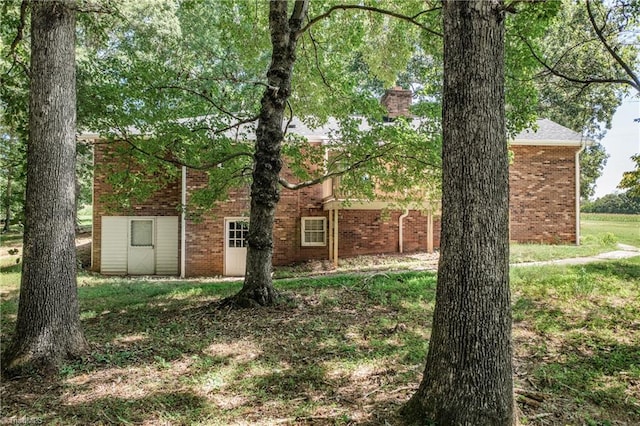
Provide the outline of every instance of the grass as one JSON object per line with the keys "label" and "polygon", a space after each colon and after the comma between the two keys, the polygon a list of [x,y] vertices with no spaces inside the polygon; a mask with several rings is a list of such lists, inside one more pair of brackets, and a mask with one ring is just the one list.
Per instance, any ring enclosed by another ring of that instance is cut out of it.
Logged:
{"label": "grass", "polygon": [[[280,280],[276,286],[290,297],[284,305],[259,310],[215,311],[209,305],[238,290],[240,282],[123,279],[81,275],[78,282],[83,326],[93,352],[82,360],[66,364],[54,382],[28,378],[3,384],[3,419],[36,419],[45,424],[385,424],[398,424],[397,408],[412,395],[419,382],[430,333],[430,323],[435,301],[435,274],[430,272],[380,273]],[[539,405],[520,399],[522,424],[549,424],[549,412],[554,424],[638,424],[640,418],[640,258],[570,267],[550,266],[512,270],[516,389],[543,396]],[[2,285],[2,339],[6,342],[14,325],[18,292],[17,285]]]}
{"label": "grass", "polygon": [[[348,276],[280,282],[279,288],[293,296],[284,306],[256,311],[215,312],[207,305],[239,289],[239,283],[216,283],[103,279],[87,276],[81,278],[79,291],[84,330],[94,350],[87,359],[64,366],[53,392],[44,391],[52,385],[32,379],[26,382],[10,382],[4,398],[3,418],[39,418],[45,423],[74,424],[116,423],[225,424],[269,424],[275,421],[293,422],[297,418],[326,418],[334,424],[368,418],[369,413],[351,405],[353,400],[370,393],[367,404],[377,405],[376,399],[404,384],[407,378],[416,378],[425,353],[428,324],[424,312],[433,308],[435,276],[414,274],[370,277]],[[2,296],[2,330],[10,330],[15,317],[17,287]],[[22,404],[23,398],[32,398],[29,407]],[[401,391],[393,396],[405,397],[408,390]]]}
{"label": "grass", "polygon": [[640,215],[597,214],[582,214],[583,239],[588,243],[592,240],[603,240],[613,235],[617,242],[634,246],[640,248]]}
{"label": "grass", "polygon": [[555,414],[560,410],[574,414],[563,421],[569,424],[640,424],[640,275],[640,257],[629,260],[597,263],[568,267],[519,268],[512,271],[514,336],[518,375],[521,382],[534,384],[536,389],[550,396],[545,402],[545,409]]}
{"label": "grass", "polygon": [[589,214],[582,213],[581,218],[581,242],[580,246],[570,245],[513,244],[510,247],[510,259],[512,263],[517,263],[537,261],[544,261],[553,259],[592,256],[607,251],[616,251],[618,242],[640,248],[640,215]]}
{"label": "grass", "polygon": [[[11,423],[26,420],[43,424],[174,424],[213,425],[332,424],[399,424],[397,409],[413,394],[422,376],[434,305],[436,274],[428,271],[397,273],[387,271],[277,280],[277,288],[290,297],[281,306],[256,310],[214,311],[211,304],[239,290],[240,281],[109,278],[83,273],[78,278],[82,325],[93,349],[84,359],[65,364],[55,381],[29,377],[2,383],[0,418]],[[514,377],[522,424],[640,425],[640,257],[628,260],[599,262],[586,265],[515,268],[511,271],[513,317]],[[16,320],[20,265],[4,260],[0,267],[0,337],[4,343],[10,339]],[[605,226],[582,231],[596,241],[611,231],[617,240],[632,231],[637,221],[608,217]],[[344,266],[353,270],[359,269],[360,261],[354,260]]]}
{"label": "grass", "polygon": [[22,231],[13,230],[11,231],[0,235],[0,246],[8,246],[10,247],[22,243]]}
{"label": "grass", "polygon": [[78,224],[81,229],[89,231],[91,230],[92,223],[93,217],[93,205],[87,205],[83,207],[78,211]]}

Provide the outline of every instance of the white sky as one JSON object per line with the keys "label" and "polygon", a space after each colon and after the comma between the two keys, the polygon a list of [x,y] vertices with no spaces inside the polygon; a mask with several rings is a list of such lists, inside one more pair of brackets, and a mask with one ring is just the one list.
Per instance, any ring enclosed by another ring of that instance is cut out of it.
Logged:
{"label": "white sky", "polygon": [[616,188],[622,178],[623,172],[634,170],[636,164],[629,158],[635,154],[640,153],[640,123],[634,122],[633,120],[640,117],[640,97],[626,98],[614,115],[611,128],[601,142],[609,156],[607,163],[600,178],[596,181],[595,196],[597,198],[610,193],[621,191]]}

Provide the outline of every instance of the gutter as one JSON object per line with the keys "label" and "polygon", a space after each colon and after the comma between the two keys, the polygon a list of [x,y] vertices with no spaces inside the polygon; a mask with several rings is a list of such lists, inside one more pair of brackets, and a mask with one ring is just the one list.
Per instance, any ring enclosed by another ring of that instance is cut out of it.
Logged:
{"label": "gutter", "polygon": [[399,253],[403,253],[403,221],[409,214],[409,209],[405,209],[405,211],[400,215],[399,220]]}
{"label": "gutter", "polygon": [[576,231],[576,246],[580,246],[580,163],[579,158],[580,154],[585,150],[587,144],[587,140],[581,140],[580,149],[576,152],[575,157],[575,194],[576,200],[575,204],[576,212],[576,225],[575,223]]}
{"label": "gutter", "polygon": [[180,278],[185,278],[186,274],[186,201],[187,179],[187,170],[186,166],[182,166],[182,174],[181,197],[181,224],[180,247],[181,254],[180,265]]}
{"label": "gutter", "polygon": [[[91,198],[92,212],[91,239],[91,247],[90,270],[94,272],[95,261],[94,257],[95,245],[95,233],[96,215],[94,214],[95,210],[92,208],[95,204],[96,197],[95,190],[95,175],[93,174],[91,182],[91,188],[92,194]],[[91,152],[92,158],[92,170],[96,171],[95,170],[95,146],[92,146]],[[102,221],[102,216],[98,220]],[[95,140],[93,140],[93,144],[95,145]]]}

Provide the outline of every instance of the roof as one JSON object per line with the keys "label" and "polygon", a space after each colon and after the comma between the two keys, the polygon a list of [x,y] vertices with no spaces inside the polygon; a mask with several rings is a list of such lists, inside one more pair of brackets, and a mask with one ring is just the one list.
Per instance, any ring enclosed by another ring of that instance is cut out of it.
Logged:
{"label": "roof", "polygon": [[[536,145],[559,146],[581,146],[586,140],[581,134],[574,131],[548,119],[538,119],[533,129],[526,129],[519,133],[512,141],[512,145]],[[335,118],[330,118],[325,125],[314,128],[310,128],[295,116],[289,123],[287,132],[302,136],[312,141],[324,140],[328,140],[331,133],[335,134],[339,129],[339,123]],[[360,130],[364,131],[369,130],[371,126],[364,119],[359,126]],[[416,119],[413,124],[418,124]]]}
{"label": "roof", "polygon": [[[582,146],[587,140],[580,134],[548,119],[539,119],[536,124],[535,129],[527,129],[519,133],[511,142],[514,145],[535,145],[558,146]],[[288,133],[301,136],[312,142],[326,142],[339,134],[340,125],[339,121],[334,118],[329,118],[324,125],[310,127],[297,117],[293,117],[290,121],[284,121],[283,126],[289,126],[284,130]],[[97,139],[99,135],[89,132],[85,132],[79,136],[79,139]],[[369,131],[371,127],[364,118],[359,125],[360,131]],[[252,133],[254,124],[243,124],[241,127],[246,133]],[[138,129],[129,129],[134,134],[139,134]],[[419,121],[415,119],[411,123],[418,126]],[[229,137],[233,132],[229,131]]]}
{"label": "roof", "polygon": [[525,129],[513,138],[512,144],[517,145],[547,145],[570,146],[580,146],[587,141],[582,135],[553,121],[546,119],[539,119],[536,124],[535,129]]}

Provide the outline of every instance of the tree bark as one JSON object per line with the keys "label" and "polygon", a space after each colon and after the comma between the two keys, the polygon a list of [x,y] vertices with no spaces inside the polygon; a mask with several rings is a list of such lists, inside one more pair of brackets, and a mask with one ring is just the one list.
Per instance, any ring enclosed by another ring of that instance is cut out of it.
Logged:
{"label": "tree bark", "polygon": [[272,280],[273,229],[277,204],[279,200],[279,174],[282,167],[281,148],[283,137],[283,118],[286,105],[291,92],[291,81],[298,35],[308,6],[308,0],[297,0],[288,20],[288,1],[273,1],[269,3],[270,7],[269,18],[272,46],[272,59],[267,74],[268,84],[261,101],[261,107],[256,134],[256,147],[254,157],[253,182],[251,188],[251,204],[245,279],[242,290],[222,304],[232,303],[242,306],[260,305],[264,306],[274,304],[278,298]]}
{"label": "tree bark", "polygon": [[75,225],[75,166],[76,132],[75,47],[75,13],[68,1],[37,1],[32,3],[31,36],[31,66],[29,132],[27,152],[27,173],[22,277],[16,329],[12,342],[3,359],[3,372],[11,374],[27,369],[48,373],[54,372],[63,360],[82,354],[88,347],[80,326],[76,278]]}
{"label": "tree bark", "polygon": [[512,378],[511,322],[508,256],[508,161],[505,121],[504,92],[504,14],[502,1],[464,1],[444,0],[443,179],[441,252],[432,332],[423,378],[418,390],[402,410],[411,421],[444,425],[510,425],[514,422]]}
{"label": "tree bark", "polygon": [[10,231],[11,221],[12,192],[14,168],[10,166],[7,175],[7,186],[5,191],[4,208],[4,223],[3,228],[1,232],[5,233]]}

